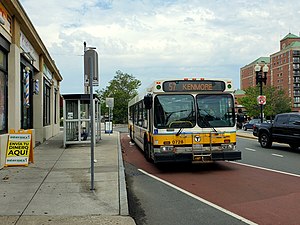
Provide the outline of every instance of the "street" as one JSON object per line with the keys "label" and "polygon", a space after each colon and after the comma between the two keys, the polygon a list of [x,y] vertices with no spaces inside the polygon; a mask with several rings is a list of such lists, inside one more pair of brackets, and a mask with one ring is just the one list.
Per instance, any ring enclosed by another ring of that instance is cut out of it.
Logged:
{"label": "street", "polygon": [[[286,144],[279,144],[274,142],[272,148],[270,149],[261,148],[259,142],[256,140],[244,138],[238,138],[237,143],[237,148],[242,151],[242,160],[238,161],[240,163],[244,163],[250,165],[266,168],[283,172],[291,173],[300,175],[299,163],[300,161],[300,150],[293,150]],[[245,132],[251,132],[250,130]]]}
{"label": "street", "polygon": [[130,213],[138,225],[147,224],[245,224],[299,224],[300,216],[297,209],[300,208],[300,192],[299,167],[297,163],[300,159],[300,152],[291,151],[287,145],[274,144],[273,149],[262,149],[256,139],[238,138],[237,148],[242,151],[242,160],[235,162],[220,162],[209,164],[188,165],[184,164],[169,164],[158,167],[146,161],[141,152],[135,145],[130,145],[128,135],[123,132],[121,139],[123,158],[125,163]]}

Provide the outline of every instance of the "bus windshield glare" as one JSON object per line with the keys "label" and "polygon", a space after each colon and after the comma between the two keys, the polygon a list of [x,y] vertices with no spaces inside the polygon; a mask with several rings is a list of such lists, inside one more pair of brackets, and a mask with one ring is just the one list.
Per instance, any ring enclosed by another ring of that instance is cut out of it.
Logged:
{"label": "bus windshield glare", "polygon": [[233,97],[228,94],[216,95],[208,94],[210,95],[203,94],[199,94],[196,96],[197,110],[197,122],[199,126],[203,128],[208,127],[233,127],[235,124]]}
{"label": "bus windshield glare", "polygon": [[173,128],[191,128],[195,126],[196,122],[195,105],[193,96],[188,94],[179,94],[173,95],[157,95],[154,100],[154,113],[155,111],[154,120],[154,124],[156,128],[166,128],[164,129]]}

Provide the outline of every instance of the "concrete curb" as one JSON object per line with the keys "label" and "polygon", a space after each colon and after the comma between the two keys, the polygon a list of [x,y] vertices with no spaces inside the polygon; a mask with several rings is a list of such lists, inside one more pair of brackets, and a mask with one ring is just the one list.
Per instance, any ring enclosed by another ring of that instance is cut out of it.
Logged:
{"label": "concrete curb", "polygon": [[127,197],[127,193],[125,177],[125,170],[123,162],[121,145],[120,140],[120,132],[118,132],[118,155],[119,173],[119,215],[126,216],[130,215],[129,214],[128,203]]}

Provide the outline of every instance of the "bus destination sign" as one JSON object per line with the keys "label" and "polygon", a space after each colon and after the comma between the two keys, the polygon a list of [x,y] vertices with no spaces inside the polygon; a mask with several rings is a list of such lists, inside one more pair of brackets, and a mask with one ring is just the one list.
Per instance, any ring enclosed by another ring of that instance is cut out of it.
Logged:
{"label": "bus destination sign", "polygon": [[163,84],[163,90],[166,92],[191,92],[196,91],[201,92],[201,91],[205,92],[210,91],[222,91],[222,93],[225,89],[225,82],[223,81],[219,81],[213,80],[215,81],[209,80],[176,80],[172,81],[165,81]]}

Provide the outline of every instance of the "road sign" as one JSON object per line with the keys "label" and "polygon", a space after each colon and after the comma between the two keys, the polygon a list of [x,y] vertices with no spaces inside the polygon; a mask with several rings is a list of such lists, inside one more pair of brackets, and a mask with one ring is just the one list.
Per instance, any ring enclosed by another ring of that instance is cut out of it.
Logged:
{"label": "road sign", "polygon": [[257,101],[259,105],[265,105],[266,103],[266,96],[261,95],[257,97]]}
{"label": "road sign", "polygon": [[84,52],[84,72],[85,86],[89,86],[90,85],[89,82],[90,77],[92,77],[92,85],[95,86],[99,86],[99,82],[98,65],[98,53],[93,49],[89,49]]}
{"label": "road sign", "polygon": [[114,106],[114,98],[106,98],[106,107],[111,108],[115,107]]}

